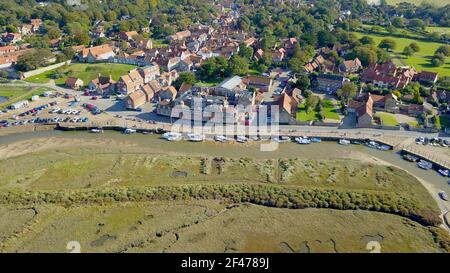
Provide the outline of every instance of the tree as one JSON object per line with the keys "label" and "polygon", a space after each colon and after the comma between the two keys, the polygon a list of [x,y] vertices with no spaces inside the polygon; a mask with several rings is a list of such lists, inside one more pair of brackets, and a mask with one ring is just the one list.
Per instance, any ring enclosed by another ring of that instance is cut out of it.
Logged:
{"label": "tree", "polygon": [[190,72],[181,72],[179,75],[179,76],[175,81],[173,85],[175,87],[178,89],[180,88],[183,83],[190,84],[194,84],[198,81],[197,80],[194,73]]}
{"label": "tree", "polygon": [[248,48],[245,44],[241,43],[239,49],[239,56],[243,57],[250,61],[252,59],[254,52],[253,48],[249,46]]}
{"label": "tree", "polygon": [[436,57],[433,57],[431,61],[431,64],[436,67],[442,66],[444,63],[445,62],[441,59]]}
{"label": "tree", "polygon": [[308,89],[310,87],[311,83],[310,79],[309,79],[308,75],[302,74],[303,75],[299,75],[299,78],[298,76],[297,80],[294,85],[295,87],[300,89],[303,90]]}
{"label": "tree", "polygon": [[414,51],[410,46],[406,46],[403,51],[403,54],[406,56],[412,56],[414,53]]}
{"label": "tree", "polygon": [[37,49],[33,52],[28,52],[20,56],[16,65],[16,69],[20,71],[28,71],[33,70],[45,65],[50,57],[52,56],[52,53],[47,49]]}
{"label": "tree", "polygon": [[9,75],[9,74],[8,72],[4,70],[0,70],[0,79],[7,79]]}
{"label": "tree", "polygon": [[313,95],[306,98],[305,107],[306,112],[310,112],[312,110],[316,108],[319,102],[320,101],[318,96]]}
{"label": "tree", "polygon": [[339,97],[347,102],[349,99],[355,96],[357,92],[357,88],[356,85],[350,82],[346,82],[348,83],[344,83],[343,87],[341,89],[337,90],[337,93],[338,97]]}
{"label": "tree", "polygon": [[401,17],[395,17],[392,21],[392,25],[397,28],[404,28],[405,24],[404,26],[404,19]]}
{"label": "tree", "polygon": [[369,36],[364,36],[359,40],[362,44],[375,45],[375,42],[373,38]]}
{"label": "tree", "polygon": [[419,46],[416,42],[413,42],[408,46],[416,53],[420,51],[420,47]]}
{"label": "tree", "polygon": [[444,45],[440,46],[437,50],[436,48],[435,55],[440,53],[444,55],[445,57],[449,57],[450,55],[450,46],[448,45]]}
{"label": "tree", "polygon": [[387,38],[388,39],[383,39],[378,46],[380,48],[382,48],[388,50],[394,50],[396,48],[396,44],[395,40]]}
{"label": "tree", "polygon": [[357,57],[361,62],[363,66],[367,66],[371,63],[375,63],[378,61],[378,57],[377,52],[373,47],[369,46],[358,46],[360,47],[355,47],[353,51],[347,56],[351,59],[353,59]]}
{"label": "tree", "polygon": [[331,32],[327,31],[319,31],[317,35],[318,43],[319,46],[324,47],[331,46],[335,44],[337,39],[336,38]]}
{"label": "tree", "polygon": [[413,94],[413,99],[414,103],[422,105],[420,104],[423,104],[423,99],[420,95],[420,91],[418,89],[414,89]]}
{"label": "tree", "polygon": [[66,60],[70,60],[74,58],[76,54],[76,52],[74,51],[72,47],[65,47],[62,51],[63,55],[65,56]]}
{"label": "tree", "polygon": [[425,28],[425,24],[422,20],[415,18],[410,20],[409,21],[409,27],[418,29],[421,28],[419,29],[423,29]]}
{"label": "tree", "polygon": [[246,75],[248,72],[249,65],[248,60],[238,55],[233,55],[230,59],[228,63],[228,66],[225,72],[227,76],[238,75]]}
{"label": "tree", "polygon": [[288,61],[288,65],[291,70],[297,73],[302,72],[303,70],[304,65],[313,57],[313,52],[314,52],[311,48],[311,47],[306,46],[302,48],[301,49],[299,45],[296,45],[293,52],[291,59]]}

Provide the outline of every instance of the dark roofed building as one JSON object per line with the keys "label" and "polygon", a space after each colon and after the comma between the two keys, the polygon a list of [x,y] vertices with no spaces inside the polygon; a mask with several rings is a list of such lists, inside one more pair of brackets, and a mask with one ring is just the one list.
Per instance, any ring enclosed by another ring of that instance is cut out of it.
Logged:
{"label": "dark roofed building", "polygon": [[438,78],[438,74],[433,72],[425,71],[421,71],[421,72],[415,75],[414,80],[415,80],[421,83],[430,84],[434,84],[437,82]]}
{"label": "dark roofed building", "polygon": [[329,93],[335,93],[338,89],[342,88],[343,85],[346,79],[343,76],[330,74],[321,74],[319,75],[318,75],[316,80],[317,82],[317,90]]}

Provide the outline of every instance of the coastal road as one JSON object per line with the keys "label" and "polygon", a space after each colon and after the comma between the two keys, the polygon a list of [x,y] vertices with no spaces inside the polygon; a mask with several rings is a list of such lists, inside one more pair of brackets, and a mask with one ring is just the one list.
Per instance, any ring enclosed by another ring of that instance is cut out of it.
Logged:
{"label": "coastal road", "polygon": [[[41,87],[49,88],[62,93],[66,93],[80,96],[81,102],[90,102],[109,113],[114,115],[118,114],[123,116],[139,118],[145,120],[149,120],[154,121],[158,125],[166,126],[170,123],[153,113],[154,105],[152,104],[145,105],[144,112],[129,111],[125,109],[117,109],[122,107],[118,106],[118,102],[112,99],[100,99],[96,101],[92,101],[89,97],[81,96],[82,92],[66,88],[56,85],[53,80],[48,83],[38,84],[40,83],[31,83],[23,81],[17,81],[10,83],[0,84],[2,86],[18,86]],[[365,128],[339,129],[337,127],[315,126],[282,125],[281,125],[279,125],[280,135],[292,133],[298,133],[313,134],[315,133],[324,134],[328,133],[333,134],[341,134],[343,137],[346,134],[357,134],[388,137],[415,138],[422,136],[425,136],[430,138],[439,137],[439,133],[426,133],[413,131],[397,130],[388,130]],[[450,139],[450,138],[444,136],[443,139]]]}

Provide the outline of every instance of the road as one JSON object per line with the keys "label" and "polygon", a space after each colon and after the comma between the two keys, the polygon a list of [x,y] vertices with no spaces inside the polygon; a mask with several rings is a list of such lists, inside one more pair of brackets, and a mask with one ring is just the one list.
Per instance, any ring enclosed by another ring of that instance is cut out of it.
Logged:
{"label": "road", "polygon": [[[301,132],[313,134],[315,133],[326,134],[326,133],[335,134],[339,133],[343,135],[348,134],[379,135],[379,136],[409,138],[416,138],[420,136],[425,136],[430,138],[437,137],[443,137],[436,133],[425,133],[413,131],[397,130],[388,130],[365,128],[339,129],[335,127],[313,126],[283,125],[279,125],[280,135],[296,132]],[[101,99],[94,101],[88,96],[80,96],[82,103],[88,102],[94,104],[109,114],[155,121],[157,124],[166,125],[171,121],[167,118],[163,118],[158,116],[153,112],[154,108],[154,104],[146,104],[143,108],[144,112],[131,111],[124,109],[122,102],[111,99]],[[35,83],[30,83],[22,81],[4,84],[0,84],[3,86],[18,86],[41,87],[49,88],[62,93],[67,93],[73,95],[81,95],[82,92],[58,86],[52,81],[43,84]],[[444,136],[445,139],[450,139],[449,137]]]}

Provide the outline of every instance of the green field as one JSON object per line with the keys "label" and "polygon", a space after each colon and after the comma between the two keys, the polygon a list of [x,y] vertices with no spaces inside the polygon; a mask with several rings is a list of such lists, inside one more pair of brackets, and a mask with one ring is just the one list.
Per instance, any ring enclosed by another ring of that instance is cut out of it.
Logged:
{"label": "green field", "polygon": [[[206,252],[365,252],[367,241],[377,240],[382,242],[384,252],[444,252],[436,242],[430,228],[421,224],[413,215],[423,216],[422,212],[437,210],[437,205],[425,188],[412,176],[398,168],[349,159],[267,158],[250,158],[237,155],[226,157],[201,154],[203,145],[223,147],[216,143],[204,143],[196,144],[184,142],[155,145],[152,135],[142,139],[145,144],[141,144],[131,136],[119,142],[105,134],[84,139],[60,138],[40,138],[29,142],[0,146],[0,155],[5,155],[0,161],[0,252],[65,252],[68,241],[79,241],[83,252]],[[196,152],[185,154],[164,149],[165,145],[194,147]],[[229,145],[229,151],[243,150],[241,146]]]}
{"label": "green field", "polygon": [[219,201],[195,201],[181,202],[141,202],[80,206],[74,208],[58,206],[36,206],[32,208],[18,207],[0,207],[0,252],[68,252],[66,246],[69,241],[76,241],[80,243],[82,252],[125,252],[129,253],[142,252],[260,252],[303,253],[370,252],[366,248],[368,241],[379,241],[382,246],[381,252],[442,252],[428,229],[416,223],[398,216],[366,211],[341,211],[326,209],[287,210],[246,204],[231,206]]}
{"label": "green field", "polygon": [[434,27],[428,26],[430,27],[426,27],[426,31],[430,33],[436,32],[442,34],[450,34],[450,27],[436,27],[432,26]]}
{"label": "green field", "polygon": [[377,112],[374,116],[380,118],[381,122],[381,125],[388,126],[395,126],[399,125],[399,124],[396,119],[394,114],[382,112]]}
{"label": "green field", "polygon": [[[319,116],[316,110],[311,110],[308,112],[306,111],[304,103],[300,105],[299,104],[298,110],[296,116],[297,121],[319,121]],[[336,109],[333,104],[333,102],[329,99],[324,99],[323,102],[323,110],[325,118],[325,119],[337,121],[341,119],[340,118]]]}
{"label": "green field", "polygon": [[450,4],[450,0],[387,0],[387,3],[391,5],[394,5],[403,2],[414,3],[412,4],[418,5],[422,4],[424,2],[439,6],[444,6]]}
{"label": "green field", "polygon": [[[376,44],[379,44],[381,40],[386,38],[390,38],[396,41],[396,45],[394,57],[394,61],[399,65],[403,65],[414,66],[417,71],[428,70],[426,71],[437,72],[441,76],[450,76],[450,60],[447,60],[446,64],[440,67],[435,67],[430,64],[431,58],[434,54],[435,50],[442,44],[434,42],[427,42],[406,38],[399,38],[386,35],[364,34],[366,33],[355,32],[354,34],[359,38],[365,36],[369,36],[373,38]],[[412,42],[416,42],[420,48],[419,52],[410,57],[404,57],[401,53],[405,47],[412,43]]]}
{"label": "green field", "polygon": [[[86,85],[92,80],[98,77],[99,74],[106,76],[111,75],[114,80],[118,80],[121,76],[127,74],[127,72],[137,67],[133,66],[134,65],[116,64],[108,63],[104,64],[92,64],[76,63],[63,68],[62,71],[63,77],[55,79],[55,84],[62,85],[68,77],[77,77],[83,80],[84,84]],[[49,71],[26,79],[27,82],[36,83],[45,83],[49,82],[52,78],[53,71]]]}
{"label": "green field", "polygon": [[9,98],[9,100],[3,103],[0,103],[0,108],[6,107],[11,104],[16,102],[22,100],[30,99],[32,96],[37,95],[41,96],[44,92],[48,91],[52,91],[48,89],[50,88],[41,88],[43,87],[35,88],[26,87],[14,86],[0,86],[0,96]]}
{"label": "green field", "polygon": [[323,102],[323,108],[324,114],[326,119],[336,120],[340,120],[340,118],[336,109],[331,100],[327,99],[326,98]]}

